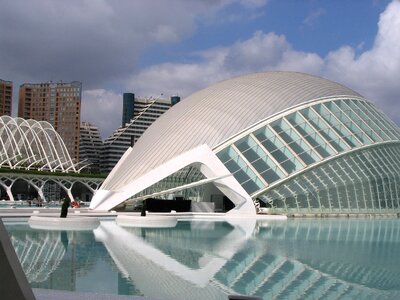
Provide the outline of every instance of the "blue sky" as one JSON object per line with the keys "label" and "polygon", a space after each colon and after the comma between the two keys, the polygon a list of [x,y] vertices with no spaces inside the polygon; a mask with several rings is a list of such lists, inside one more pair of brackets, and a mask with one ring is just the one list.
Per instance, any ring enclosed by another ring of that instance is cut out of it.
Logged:
{"label": "blue sky", "polygon": [[15,96],[21,82],[66,81],[78,80],[83,82],[82,120],[92,122],[98,126],[104,138],[120,125],[123,92],[134,92],[139,96],[145,97],[177,94],[183,97],[220,80],[247,73],[274,70],[285,70],[305,72],[339,82],[355,90],[374,102],[400,124],[399,86],[400,70],[400,0],[376,0],[301,0],[118,0],[74,0],[66,1],[34,0],[30,1],[18,0],[10,1],[0,0],[0,78],[13,81]]}
{"label": "blue sky", "polygon": [[217,20],[198,22],[194,34],[177,43],[163,46],[157,45],[151,47],[149,52],[142,57],[142,65],[160,63],[167,59],[173,61],[179,61],[184,56],[189,60],[192,53],[201,49],[211,48],[217,46],[228,46],[240,40],[244,40],[251,36],[256,31],[273,32],[284,35],[298,51],[315,52],[324,57],[330,51],[344,45],[356,47],[362,45],[364,49],[371,47],[377,31],[377,24],[380,14],[390,1],[366,1],[362,0],[348,1],[343,0],[337,1],[294,1],[270,0],[262,7],[255,10],[243,8],[239,3],[229,6],[219,12]]}

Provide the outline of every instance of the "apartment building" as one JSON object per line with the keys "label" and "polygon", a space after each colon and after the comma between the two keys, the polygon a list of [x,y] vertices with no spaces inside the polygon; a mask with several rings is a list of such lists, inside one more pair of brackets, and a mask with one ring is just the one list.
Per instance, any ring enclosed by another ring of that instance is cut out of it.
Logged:
{"label": "apartment building", "polygon": [[86,170],[94,172],[100,172],[101,153],[103,144],[98,128],[94,124],[87,122],[82,122],[80,130],[80,158],[84,165],[89,164]]}
{"label": "apartment building", "polygon": [[39,121],[46,121],[50,123],[62,138],[71,156],[79,161],[80,127],[81,101],[82,84],[76,81],[65,83],[61,81],[59,82],[33,83],[26,83],[21,85],[19,91],[18,116],[25,119],[33,119]]}
{"label": "apartment building", "polygon": [[7,81],[0,79],[0,115],[7,115],[11,116],[12,102],[13,88],[13,84],[11,81]]}

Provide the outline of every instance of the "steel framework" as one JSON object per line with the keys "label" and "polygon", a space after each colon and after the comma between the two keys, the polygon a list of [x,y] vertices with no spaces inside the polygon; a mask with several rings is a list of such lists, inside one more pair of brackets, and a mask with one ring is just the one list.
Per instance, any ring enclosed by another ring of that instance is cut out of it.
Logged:
{"label": "steel framework", "polygon": [[37,121],[30,119],[26,120],[18,117],[14,118],[4,115],[0,117],[0,168],[19,169],[23,169],[27,170],[36,169],[41,171],[60,172],[72,172],[79,173],[86,165],[82,165],[82,162],[75,163],[71,157],[61,137],[55,130],[50,123],[43,121]]}

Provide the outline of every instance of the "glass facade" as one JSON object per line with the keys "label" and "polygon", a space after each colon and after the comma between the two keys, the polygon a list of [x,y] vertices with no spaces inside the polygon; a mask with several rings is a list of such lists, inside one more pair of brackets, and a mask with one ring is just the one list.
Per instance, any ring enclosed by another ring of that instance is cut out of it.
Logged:
{"label": "glass facade", "polygon": [[287,212],[295,211],[320,212],[349,212],[385,210],[399,207],[400,182],[399,177],[400,147],[396,144],[400,137],[399,129],[371,104],[363,100],[343,98],[321,101],[288,113],[259,125],[251,132],[216,153],[219,158],[242,186],[255,199],[259,199],[272,209]]}
{"label": "glass facade", "polygon": [[[206,178],[195,166],[188,166],[180,170],[149,187],[145,189],[139,193],[130,198],[133,199],[141,197],[164,191],[175,188],[198,181]],[[200,184],[200,186],[190,188],[179,191],[178,194],[186,199],[188,199],[200,201],[203,194],[203,188]],[[161,199],[169,199],[175,193],[164,193],[156,196]]]}
{"label": "glass facade", "polygon": [[400,145],[388,144],[369,148],[359,151],[350,153],[328,162],[299,175],[269,190],[257,197],[274,210],[286,213],[307,212],[333,213],[370,212],[380,211],[385,212],[392,212],[400,207]]}

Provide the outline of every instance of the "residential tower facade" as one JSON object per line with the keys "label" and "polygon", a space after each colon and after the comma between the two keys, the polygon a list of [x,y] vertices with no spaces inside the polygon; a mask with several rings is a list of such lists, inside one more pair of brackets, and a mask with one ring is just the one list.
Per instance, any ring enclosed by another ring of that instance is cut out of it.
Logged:
{"label": "residential tower facade", "polygon": [[12,106],[13,85],[12,81],[7,81],[0,79],[0,115],[6,115],[11,116]]}
{"label": "residential tower facade", "polygon": [[98,129],[95,125],[88,122],[82,122],[80,130],[80,160],[85,162],[85,164],[89,164],[86,170],[89,170],[96,173],[100,172],[101,158],[101,154],[103,146],[103,143]]}
{"label": "residential tower facade", "polygon": [[20,86],[19,93],[18,116],[25,119],[33,119],[39,121],[46,121],[50,123],[62,138],[71,156],[79,161],[80,118],[81,112],[81,96],[82,86],[80,82],[75,81],[70,83],[59,82],[55,83],[51,82],[41,83],[26,83]]}

